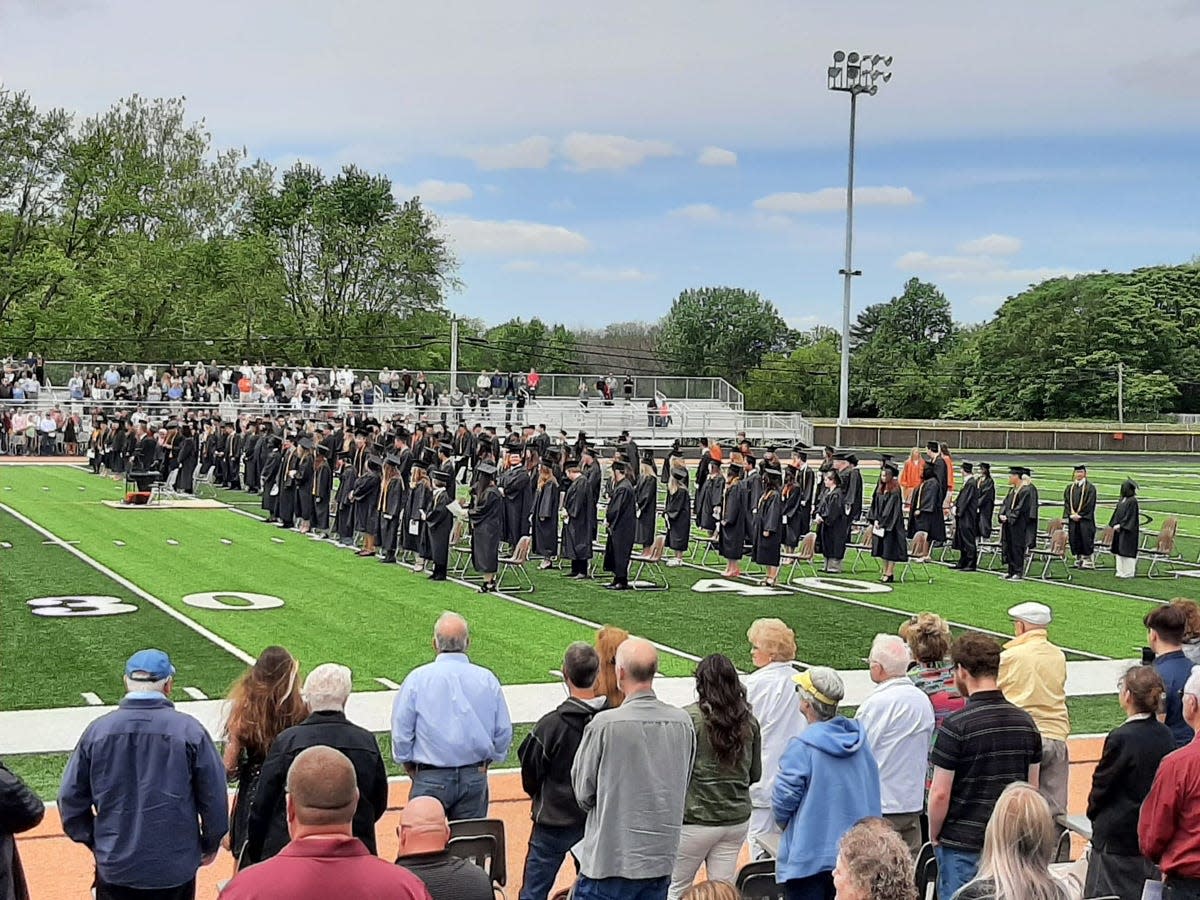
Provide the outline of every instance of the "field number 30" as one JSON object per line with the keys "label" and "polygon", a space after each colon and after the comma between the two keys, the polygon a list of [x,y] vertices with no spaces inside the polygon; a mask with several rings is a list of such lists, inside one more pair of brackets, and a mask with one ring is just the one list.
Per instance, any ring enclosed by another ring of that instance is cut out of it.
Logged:
{"label": "field number 30", "polygon": [[89,617],[115,615],[136,612],[139,607],[112,596],[56,596],[30,599],[27,604],[33,614],[42,617]]}

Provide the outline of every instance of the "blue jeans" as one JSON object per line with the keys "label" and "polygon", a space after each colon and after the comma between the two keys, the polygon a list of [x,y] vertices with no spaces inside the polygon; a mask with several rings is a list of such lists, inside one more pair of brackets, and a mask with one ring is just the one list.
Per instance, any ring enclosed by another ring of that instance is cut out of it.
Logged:
{"label": "blue jeans", "polygon": [[582,839],[584,829],[582,825],[557,827],[540,825],[535,823],[530,837],[522,887],[519,896],[519,900],[546,900],[554,884],[564,858],[573,846]]}
{"label": "blue jeans", "polygon": [[616,877],[600,879],[591,879],[580,874],[574,887],[573,900],[665,900],[670,883],[670,876],[646,879],[631,879]]}
{"label": "blue jeans", "polygon": [[980,853],[950,848],[939,845],[934,849],[938,865],[938,898],[952,898],[954,894],[976,876],[980,860]]}
{"label": "blue jeans", "polygon": [[449,821],[487,817],[489,796],[487,773],[482,767],[474,765],[456,768],[423,768],[413,774],[410,798],[430,796],[441,801]]}

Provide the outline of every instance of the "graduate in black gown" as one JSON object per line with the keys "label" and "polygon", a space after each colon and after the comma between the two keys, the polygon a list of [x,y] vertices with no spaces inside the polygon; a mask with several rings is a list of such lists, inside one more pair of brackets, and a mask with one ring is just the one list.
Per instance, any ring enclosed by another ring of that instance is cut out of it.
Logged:
{"label": "graduate in black gown", "polygon": [[431,561],[433,569],[428,579],[436,581],[443,581],[447,579],[448,560],[450,541],[453,525],[453,516],[449,508],[455,498],[449,487],[454,481],[454,469],[442,467],[434,470],[431,474],[433,489],[432,502],[427,512],[422,533],[421,557]]}
{"label": "graduate in black gown", "polygon": [[382,460],[373,454],[366,456],[364,471],[356,477],[354,486],[350,499],[355,511],[355,531],[362,535],[363,546],[357,553],[361,556],[372,556],[376,553],[377,542],[376,535],[379,522],[379,507],[381,483]]}
{"label": "graduate in black gown", "polygon": [[1133,578],[1136,574],[1137,553],[1139,548],[1140,510],[1136,494],[1137,486],[1131,479],[1126,479],[1121,486],[1119,499],[1110,518],[1109,525],[1114,529],[1112,547],[1116,564],[1116,577],[1122,579]]}
{"label": "graduate in black gown", "polygon": [[336,472],[338,479],[337,488],[333,503],[338,543],[345,546],[353,546],[353,539],[355,528],[355,507],[351,499],[358,474],[353,465],[353,450],[339,452],[337,459]]}
{"label": "graduate in black gown", "polygon": [[178,473],[175,484],[175,489],[185,493],[194,493],[194,475],[197,462],[197,453],[196,442],[190,425],[184,424],[181,428],[177,456]]}
{"label": "graduate in black gown", "polygon": [[721,556],[728,562],[722,577],[731,578],[740,576],[740,561],[745,553],[745,543],[750,514],[743,482],[744,466],[740,454],[734,453],[727,468],[727,475],[717,516]]}
{"label": "graduate in black gown", "polygon": [[980,473],[976,480],[978,493],[978,533],[980,540],[986,541],[991,539],[993,531],[993,523],[996,495],[996,487],[990,471],[990,463],[979,462]]}
{"label": "graduate in black gown", "polygon": [[946,459],[942,452],[942,445],[935,441],[927,442],[928,458],[934,469],[934,475],[941,488],[941,495],[944,499],[948,492],[950,475]]}
{"label": "graduate in black gown", "polygon": [[[635,509],[636,517],[635,542],[647,550],[655,541],[655,526],[657,518],[657,502],[658,478],[654,468],[652,454],[648,452],[640,467],[640,475],[636,481],[635,493],[636,505]],[[635,465],[637,461],[631,460],[631,465]]]}
{"label": "graduate in black gown", "polygon": [[[406,494],[401,479],[399,470],[401,459],[396,453],[389,453],[384,462],[377,504],[376,537],[381,563],[396,565],[400,539],[400,530],[406,524],[405,507]],[[365,550],[358,555],[366,555]]]}
{"label": "graduate in black gown", "polygon": [[555,474],[553,463],[550,459],[542,458],[538,468],[538,478],[532,512],[532,548],[534,553],[543,557],[543,562],[539,565],[539,569],[550,569],[558,553],[558,533],[561,491],[558,479]]}
{"label": "graduate in black gown", "polygon": [[674,556],[667,560],[666,566],[681,566],[684,552],[688,549],[691,525],[691,500],[688,490],[688,471],[680,459],[670,468],[664,514],[664,520],[666,529],[665,548],[674,552]]}
{"label": "graduate in black gown", "polygon": [[710,459],[708,463],[709,472],[702,485],[698,484],[695,497],[695,520],[697,527],[708,533],[711,538],[717,528],[719,511],[725,482],[720,473],[720,460]]}
{"label": "graduate in black gown", "polygon": [[489,462],[480,462],[476,468],[476,481],[472,487],[468,510],[468,516],[471,526],[471,551],[473,568],[485,579],[479,589],[481,593],[497,590],[495,580],[498,569],[499,548],[505,524],[505,503],[494,483],[497,473],[496,466]]}
{"label": "graduate in black gown", "polygon": [[798,531],[799,524],[799,513],[801,497],[796,481],[799,470],[795,463],[790,463],[785,466],[783,485],[780,492],[781,504],[782,547],[790,552],[794,550],[800,538]]}
{"label": "graduate in black gown", "polygon": [[504,516],[502,538],[504,542],[515,548],[516,543],[529,532],[530,509],[532,502],[531,481],[528,471],[522,463],[519,450],[513,445],[509,445],[508,467],[500,473],[497,484],[498,490],[503,499]]}
{"label": "graduate in black gown", "polygon": [[937,477],[935,463],[927,462],[924,467],[922,482],[914,492],[911,499],[908,535],[911,539],[917,532],[925,531],[931,547],[946,541],[946,533],[942,502],[943,498],[941,483]]}
{"label": "graduate in black gown", "polygon": [[311,437],[306,435],[299,440],[300,449],[296,463],[296,474],[294,485],[301,533],[308,533],[312,527],[312,521],[315,515],[315,505],[313,495],[314,443]]}
{"label": "graduate in black gown", "polygon": [[276,513],[282,528],[292,528],[296,514],[296,502],[294,485],[299,447],[295,444],[296,436],[289,436],[276,477],[274,488],[276,496]]}
{"label": "graduate in black gown", "polygon": [[633,464],[618,460],[612,463],[613,485],[605,516],[607,528],[603,568],[612,574],[612,582],[603,586],[610,590],[629,590],[628,577],[629,562],[635,540],[636,526],[636,498],[634,489],[630,481],[628,470]]}
{"label": "graduate in black gown", "polygon": [[581,449],[580,460],[580,467],[583,478],[587,484],[593,511],[591,540],[595,542],[598,535],[598,505],[601,494],[603,478],[600,465],[595,456],[595,449],[593,445],[585,442]]}
{"label": "graduate in black gown", "polygon": [[1086,466],[1081,464],[1074,467],[1074,482],[1064,490],[1064,503],[1063,518],[1067,524],[1069,544],[1076,568],[1094,569],[1097,492],[1095,486],[1088,480]]}
{"label": "graduate in black gown", "polygon": [[593,551],[593,537],[596,521],[596,506],[592,499],[590,486],[583,476],[578,459],[568,458],[564,464],[568,485],[563,495],[564,518],[561,536],[561,551],[563,558],[571,560],[570,578],[581,580],[589,578],[588,567]]}
{"label": "graduate in black gown", "polygon": [[844,558],[849,538],[851,524],[846,515],[844,499],[840,487],[838,473],[831,468],[824,476],[824,490],[819,503],[815,520],[818,526],[817,545],[824,559],[824,572],[836,574],[842,571]]}
{"label": "graduate in black gown", "polygon": [[[816,502],[822,479],[809,465],[807,453],[804,449],[794,449],[793,454],[793,463],[797,468],[796,478],[797,492],[799,496],[798,522],[794,524],[796,539],[796,545],[800,544],[800,539],[810,531],[812,526],[812,518],[815,513]],[[788,524],[793,525],[790,516]]]}
{"label": "graduate in black gown", "polygon": [[260,505],[268,514],[266,521],[270,523],[277,521],[278,511],[278,474],[282,464],[283,456],[281,449],[281,438],[271,433],[266,438],[267,449],[260,472],[261,496]]}
{"label": "graduate in black gown", "polygon": [[863,506],[863,485],[861,473],[857,467],[858,463],[857,455],[850,453],[841,453],[836,455],[835,468],[839,468],[839,482],[843,492],[846,514],[851,526],[862,518]]}
{"label": "graduate in black gown", "polygon": [[420,556],[422,527],[432,500],[432,488],[428,473],[433,463],[434,454],[426,448],[417,452],[410,470],[409,485],[403,496],[402,532],[400,542],[405,553],[412,553],[416,561],[416,572],[424,571],[424,558]]}
{"label": "graduate in black gown", "polygon": [[782,487],[782,474],[776,463],[768,463],[760,470],[763,489],[754,519],[753,548],[753,561],[768,568],[764,584],[773,587],[777,580],[780,562],[783,532],[781,491]]}
{"label": "graduate in black gown", "polygon": [[1023,475],[1030,470],[1015,465],[1010,470],[1010,489],[1003,502],[999,517],[1001,528],[1000,540],[1007,569],[1005,580],[1022,580],[1024,573],[1026,553],[1029,546],[1029,534],[1036,531],[1036,514],[1032,509],[1033,497],[1023,479]]}
{"label": "graduate in black gown", "polygon": [[320,442],[315,448],[312,489],[313,513],[312,527],[318,536],[324,536],[330,529],[330,505],[332,489],[332,469],[329,463],[330,451],[326,444]]}
{"label": "graduate in black gown", "polygon": [[872,530],[872,556],[882,560],[881,583],[894,583],[894,570],[896,563],[908,561],[908,546],[904,520],[903,495],[898,481],[899,469],[891,460],[885,460],[881,466],[879,484],[872,498],[871,504],[866,516],[868,525]]}
{"label": "graduate in black gown", "polygon": [[973,463],[964,460],[961,464],[963,476],[962,485],[954,500],[952,513],[955,521],[955,527],[952,547],[960,553],[954,568],[965,571],[976,571],[978,560],[979,486],[973,475]]}

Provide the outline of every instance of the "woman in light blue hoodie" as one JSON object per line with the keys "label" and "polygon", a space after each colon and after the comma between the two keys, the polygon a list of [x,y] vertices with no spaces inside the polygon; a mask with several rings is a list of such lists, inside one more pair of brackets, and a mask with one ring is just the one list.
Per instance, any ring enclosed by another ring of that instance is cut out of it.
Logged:
{"label": "woman in light blue hoodie", "polygon": [[837,706],[844,696],[844,685],[835,670],[826,667],[814,667],[794,676],[801,711],[810,725],[789,743],[783,754],[772,797],[773,814],[783,832],[776,864],[776,881],[784,886],[788,900],[833,900],[835,893],[832,875],[841,838],[860,818],[881,815],[880,787],[877,765],[866,742],[865,731],[859,723],[837,714]]}

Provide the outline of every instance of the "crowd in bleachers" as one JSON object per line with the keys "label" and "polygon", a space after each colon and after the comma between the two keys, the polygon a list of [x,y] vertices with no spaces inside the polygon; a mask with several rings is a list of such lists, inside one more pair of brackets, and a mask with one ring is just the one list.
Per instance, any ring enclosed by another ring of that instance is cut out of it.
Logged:
{"label": "crowd in bleachers", "polygon": [[[567,697],[538,721],[517,750],[533,821],[520,897],[532,900],[550,897],[566,861],[574,898],[718,898],[746,896],[867,900],[916,900],[919,886],[956,900],[1065,900],[1106,896],[1140,898],[1144,882],[1163,882],[1166,897],[1192,897],[1200,887],[1200,749],[1193,738],[1200,721],[1200,672],[1183,653],[1197,605],[1177,600],[1146,615],[1150,664],[1131,667],[1120,680],[1118,700],[1128,718],[1106,738],[1087,798],[1092,846],[1076,863],[1060,864],[1068,792],[1066,658],[1049,639],[1053,611],[1033,601],[1009,609],[1014,636],[1006,642],[973,631],[957,635],[933,612],[913,617],[898,635],[878,634],[867,655],[873,691],[849,717],[841,675],[826,666],[797,666],[794,631],[779,619],[758,619],[747,633],[754,670],[743,677],[721,653],[703,658],[695,668],[695,702],[681,710],[656,696],[656,646],[611,627],[567,648],[560,665]],[[230,691],[222,754],[199,722],[171,706],[174,666],[162,650],[139,651],[125,665],[126,694],[119,708],[86,728],[63,774],[57,805],[66,834],[92,850],[98,898],[191,898],[197,871],[228,847],[237,868],[221,895],[230,898],[382,897],[483,900],[503,881],[504,823],[489,819],[489,769],[508,757],[514,733],[502,687],[493,672],[472,662],[467,621],[447,612],[434,625],[434,659],[410,672],[394,698],[390,751],[411,779],[410,798],[401,815],[396,866],[378,859],[376,825],[388,806],[388,784],[379,742],[345,715],[353,674],[340,664],[321,664],[302,678],[299,662],[282,647],[268,647]],[[29,896],[12,836],[41,819],[41,804],[8,769],[0,768],[0,847],[6,852],[5,897]]]}

